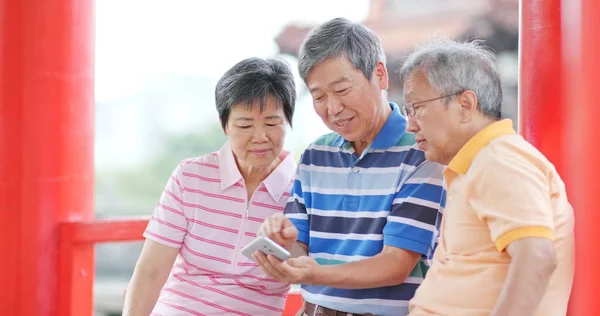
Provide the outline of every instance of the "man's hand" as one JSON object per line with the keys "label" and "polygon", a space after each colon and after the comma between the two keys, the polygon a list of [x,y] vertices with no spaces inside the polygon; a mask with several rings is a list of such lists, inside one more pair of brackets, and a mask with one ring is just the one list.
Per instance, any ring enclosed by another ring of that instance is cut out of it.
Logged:
{"label": "man's hand", "polygon": [[260,251],[256,251],[253,255],[254,259],[266,274],[282,282],[292,284],[313,284],[318,278],[316,275],[320,266],[313,258],[307,256],[303,256],[296,258],[289,258],[286,262],[282,262],[271,254],[267,256]]}
{"label": "man's hand", "polygon": [[283,213],[277,213],[272,215],[264,221],[261,225],[257,234],[260,236],[265,236],[269,238],[281,246],[289,250],[290,250],[292,245],[297,241],[298,231],[294,225]]}

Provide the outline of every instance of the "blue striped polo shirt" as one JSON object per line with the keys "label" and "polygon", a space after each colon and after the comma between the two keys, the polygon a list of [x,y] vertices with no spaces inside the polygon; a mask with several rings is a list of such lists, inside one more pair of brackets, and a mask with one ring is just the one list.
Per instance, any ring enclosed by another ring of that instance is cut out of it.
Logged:
{"label": "blue striped polo shirt", "polygon": [[309,255],[322,265],[332,265],[352,262],[374,256],[381,252],[384,245],[401,248],[419,253],[422,257],[405,283],[396,286],[368,289],[349,290],[324,286],[302,285],[302,295],[306,301],[337,310],[352,313],[372,313],[376,315],[407,315],[409,302],[426,273],[433,252],[441,217],[440,203],[442,199],[442,165],[425,161],[424,152],[416,148],[413,134],[405,132],[406,120],[400,113],[397,105],[390,103],[392,113],[371,145],[358,157],[349,141],[345,141],[338,133],[330,133],[319,138],[306,149],[301,157],[291,195],[284,212],[299,230],[298,240],[308,245]]}

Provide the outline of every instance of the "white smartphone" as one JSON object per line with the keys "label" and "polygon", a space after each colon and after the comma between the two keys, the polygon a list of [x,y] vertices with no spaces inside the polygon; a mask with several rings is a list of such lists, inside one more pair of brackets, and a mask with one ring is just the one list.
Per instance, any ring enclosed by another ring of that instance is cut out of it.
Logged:
{"label": "white smartphone", "polygon": [[241,251],[245,256],[252,260],[254,260],[251,255],[256,251],[261,251],[266,255],[271,254],[283,262],[291,257],[290,252],[285,249],[279,245],[269,238],[264,236],[259,236],[254,240],[244,247]]}

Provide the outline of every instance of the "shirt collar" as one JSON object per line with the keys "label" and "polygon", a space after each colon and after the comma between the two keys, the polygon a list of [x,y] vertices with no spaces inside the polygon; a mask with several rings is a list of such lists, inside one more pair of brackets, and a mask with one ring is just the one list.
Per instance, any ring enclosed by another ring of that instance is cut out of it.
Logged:
{"label": "shirt collar", "polygon": [[218,152],[218,160],[220,177],[221,185],[221,189],[224,190],[237,183],[243,178],[237,166],[229,141],[227,141]]}
{"label": "shirt collar", "polygon": [[[390,101],[389,105],[392,111],[381,130],[378,133],[370,147],[374,149],[385,149],[396,145],[402,137],[406,131],[406,119],[402,115],[397,104]],[[348,142],[339,134],[333,145],[340,147]]]}
{"label": "shirt collar", "polygon": [[512,120],[508,119],[505,119],[500,121],[492,123],[483,129],[474,136],[465,144],[448,164],[448,168],[453,171],[460,174],[465,174],[471,165],[472,161],[479,152],[493,140],[498,137],[505,135],[512,135],[517,133],[512,126]]}
{"label": "shirt collar", "polygon": [[289,184],[293,181],[295,173],[296,168],[296,164],[294,160],[294,156],[289,152],[285,151],[279,156],[282,160],[279,164],[263,182],[267,190],[274,200],[277,201],[289,190]]}
{"label": "shirt collar", "polygon": [[[296,166],[293,155],[285,150],[280,156],[281,162],[262,183],[275,201],[278,201],[287,191],[289,187],[288,184],[291,183],[294,177]],[[243,179],[243,178],[238,168],[229,142],[226,142],[218,152],[218,159],[221,185],[221,189],[224,190],[234,185]]]}

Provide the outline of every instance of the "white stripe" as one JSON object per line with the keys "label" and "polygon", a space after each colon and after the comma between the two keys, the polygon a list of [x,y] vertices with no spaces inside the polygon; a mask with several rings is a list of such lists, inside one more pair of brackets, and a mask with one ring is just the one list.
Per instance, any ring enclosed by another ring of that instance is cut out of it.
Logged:
{"label": "white stripe", "polygon": [[320,166],[312,165],[300,164],[299,166],[299,170],[302,171],[312,172],[327,173],[337,173],[342,174],[351,172],[350,168],[344,167],[342,168],[338,167]]}
{"label": "white stripe", "polygon": [[377,153],[390,152],[404,152],[409,150],[414,147],[412,146],[414,145],[406,145],[404,146],[394,146],[384,149],[371,149],[370,153],[371,152]]}
{"label": "white stripe", "polygon": [[390,222],[393,222],[405,224],[423,229],[430,231],[435,233],[436,229],[434,225],[427,224],[416,220],[402,217],[390,216],[386,219]]}
{"label": "white stripe", "polygon": [[[395,174],[404,171],[409,173],[414,171],[418,167],[414,166],[405,164],[401,164],[400,166],[386,167],[354,167],[358,169],[359,173],[370,174]],[[302,171],[324,173],[334,173],[343,174],[353,172],[352,169],[354,168],[346,167],[341,167],[319,166],[313,165],[299,164],[299,170]]]}
{"label": "white stripe", "polygon": [[287,201],[287,203],[294,202],[292,201],[296,200],[300,203],[304,205],[305,205],[304,199],[295,193],[289,197]]}
{"label": "white stripe", "polygon": [[325,216],[330,217],[358,218],[376,218],[387,217],[390,211],[377,211],[373,212],[365,211],[352,211],[330,210],[325,210],[310,208],[309,211],[311,215]]}
{"label": "white stripe", "polygon": [[342,147],[331,146],[321,145],[312,144],[310,148],[310,149],[320,151],[330,152],[335,153],[340,152],[340,148]]}
{"label": "white stripe", "polygon": [[404,283],[417,284],[421,284],[423,280],[423,278],[421,277],[412,277],[408,276],[404,282]]}
{"label": "white stripe", "polygon": [[411,177],[405,181],[404,184],[420,184],[425,183],[439,186],[443,186],[443,181],[441,177],[439,178],[435,178],[431,177],[423,178]]}
{"label": "white stripe", "polygon": [[439,210],[440,206],[440,204],[438,203],[414,197],[410,197],[406,198],[398,198],[394,199],[393,204],[400,204],[406,202],[424,206]]}
{"label": "white stripe", "polygon": [[315,258],[330,260],[336,260],[346,262],[354,262],[369,258],[371,257],[363,256],[349,256],[337,254],[321,253],[310,253],[309,256]]}
{"label": "white stripe", "polygon": [[378,241],[383,240],[383,234],[356,234],[354,233],[346,234],[330,233],[314,231],[310,230],[310,237],[314,237],[326,239],[347,240],[362,240],[360,241],[369,240]]}
{"label": "white stripe", "polygon": [[299,213],[287,213],[285,214],[287,218],[292,219],[304,220],[308,220],[308,216],[307,214]]}
{"label": "white stripe", "polygon": [[409,301],[395,300],[373,299],[353,299],[338,297],[330,296],[319,294],[313,294],[303,289],[302,290],[302,296],[308,299],[308,301],[321,301],[332,302],[349,305],[358,305],[367,304],[388,306],[399,307],[404,307],[408,306]]}
{"label": "white stripe", "polygon": [[322,194],[337,195],[353,195],[357,196],[380,195],[384,195],[395,194],[395,188],[383,189],[359,189],[337,188],[329,188],[309,187],[305,187],[305,192],[309,192]]}

